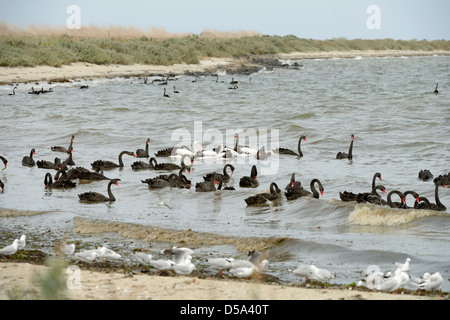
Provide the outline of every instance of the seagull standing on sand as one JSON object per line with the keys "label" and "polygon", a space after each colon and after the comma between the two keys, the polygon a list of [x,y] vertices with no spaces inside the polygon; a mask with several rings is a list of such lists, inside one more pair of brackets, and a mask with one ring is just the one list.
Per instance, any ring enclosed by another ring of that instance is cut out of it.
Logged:
{"label": "seagull standing on sand", "polygon": [[231,268],[232,266],[232,261],[234,261],[234,258],[230,257],[231,258],[215,258],[207,259],[207,262],[212,266],[218,269],[219,269],[219,271],[220,275],[224,275],[222,274],[222,270],[227,270]]}

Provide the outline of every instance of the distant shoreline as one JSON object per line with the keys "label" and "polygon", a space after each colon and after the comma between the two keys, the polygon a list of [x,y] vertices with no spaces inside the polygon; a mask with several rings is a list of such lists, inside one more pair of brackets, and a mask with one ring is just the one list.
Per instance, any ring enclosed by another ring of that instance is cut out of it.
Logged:
{"label": "distant shoreline", "polygon": [[434,56],[450,56],[450,51],[444,50],[423,51],[419,50],[352,50],[348,51],[329,51],[284,53],[265,55],[252,55],[240,58],[201,58],[198,64],[174,64],[169,66],[134,64],[130,65],[112,64],[95,64],[80,62],[54,67],[43,65],[32,67],[0,67],[0,85],[14,85],[19,83],[42,82],[50,83],[59,82],[72,82],[81,79],[86,79],[116,77],[141,77],[188,74],[215,74],[218,70],[233,74],[239,74],[243,71],[256,70],[265,66],[265,62],[269,61],[286,60],[319,59],[370,57],[393,57]]}

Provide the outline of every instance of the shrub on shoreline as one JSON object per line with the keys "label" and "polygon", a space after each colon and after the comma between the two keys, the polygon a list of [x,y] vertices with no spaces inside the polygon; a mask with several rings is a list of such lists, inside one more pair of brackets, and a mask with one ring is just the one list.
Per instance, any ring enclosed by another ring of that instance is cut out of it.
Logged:
{"label": "shrub on shoreline", "polygon": [[203,37],[196,35],[162,38],[149,38],[145,36],[130,39],[108,38],[83,38],[65,35],[53,36],[22,36],[6,35],[0,37],[0,66],[12,67],[46,65],[57,67],[74,62],[85,62],[95,64],[122,64],[171,65],[179,63],[197,64],[202,57],[230,58],[251,55],[272,54],[298,52],[319,52],[361,50],[418,50],[422,51],[445,50],[450,51],[450,41],[444,40],[407,40],[381,39],[373,40],[340,38],[327,40],[319,40],[299,38],[295,36],[262,36],[224,37]]}

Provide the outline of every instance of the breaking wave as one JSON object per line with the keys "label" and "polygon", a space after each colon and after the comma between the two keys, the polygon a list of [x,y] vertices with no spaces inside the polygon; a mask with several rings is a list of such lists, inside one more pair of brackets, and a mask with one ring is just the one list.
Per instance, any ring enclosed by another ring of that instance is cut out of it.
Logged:
{"label": "breaking wave", "polygon": [[426,217],[448,215],[438,211],[428,210],[402,209],[396,209],[384,206],[365,205],[357,204],[355,208],[349,215],[348,219],[350,223],[358,225],[386,226],[391,227],[409,223]]}

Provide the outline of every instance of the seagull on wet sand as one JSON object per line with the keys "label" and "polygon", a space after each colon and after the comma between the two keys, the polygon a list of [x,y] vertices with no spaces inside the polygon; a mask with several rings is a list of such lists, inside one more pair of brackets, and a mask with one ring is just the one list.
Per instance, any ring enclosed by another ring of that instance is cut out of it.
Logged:
{"label": "seagull on wet sand", "polygon": [[0,254],[10,256],[8,255],[12,255],[16,253],[18,248],[19,239],[15,239],[12,244],[5,247],[1,249],[0,250]]}
{"label": "seagull on wet sand", "polygon": [[179,248],[174,246],[172,249],[166,249],[161,251],[161,254],[172,254],[173,256],[173,262],[176,264],[182,263],[186,262],[187,257],[195,253],[189,248],[184,248],[186,247]]}
{"label": "seagull on wet sand", "polygon": [[174,273],[186,275],[191,273],[194,270],[196,270],[196,266],[192,263],[192,257],[189,255],[187,255],[184,260],[178,263],[173,263],[172,265],[172,269],[176,272]]}
{"label": "seagull on wet sand", "polygon": [[410,271],[410,263],[411,259],[410,258],[406,258],[405,263],[402,263],[394,262],[394,265],[399,269],[409,275]]}
{"label": "seagull on wet sand", "polygon": [[152,256],[151,254],[147,254],[143,252],[137,251],[138,252],[134,252],[134,254],[133,254],[136,260],[140,263],[146,265],[150,264],[151,259],[152,261]]}
{"label": "seagull on wet sand", "polygon": [[97,249],[92,249],[90,250],[86,250],[79,252],[75,253],[73,256],[74,259],[82,262],[91,263],[97,258],[99,254]]}
{"label": "seagull on wet sand", "polygon": [[25,248],[26,244],[26,235],[22,235],[19,240],[18,243],[18,250],[23,250]]}
{"label": "seagull on wet sand", "polygon": [[386,279],[376,284],[375,285],[375,289],[379,291],[384,291],[391,292],[399,289],[408,283],[409,279],[409,278],[408,274],[398,267],[395,271],[393,276]]}
{"label": "seagull on wet sand", "polygon": [[305,281],[310,280],[312,280],[324,282],[328,281],[334,277],[331,272],[327,270],[319,268],[314,265],[301,265],[292,271],[292,272],[297,275],[301,277],[305,277]]}
{"label": "seagull on wet sand", "polygon": [[232,266],[232,261],[234,261],[234,258],[230,257],[231,258],[215,258],[207,259],[207,262],[212,266],[220,270],[219,272],[221,276],[222,274],[222,270],[227,270],[231,268]]}
{"label": "seagull on wet sand", "polygon": [[435,290],[440,290],[442,284],[444,280],[440,273],[436,272],[437,273],[429,274],[431,273],[426,273],[420,278],[416,278],[412,277],[411,280],[411,284],[417,287],[418,289],[430,291]]}

